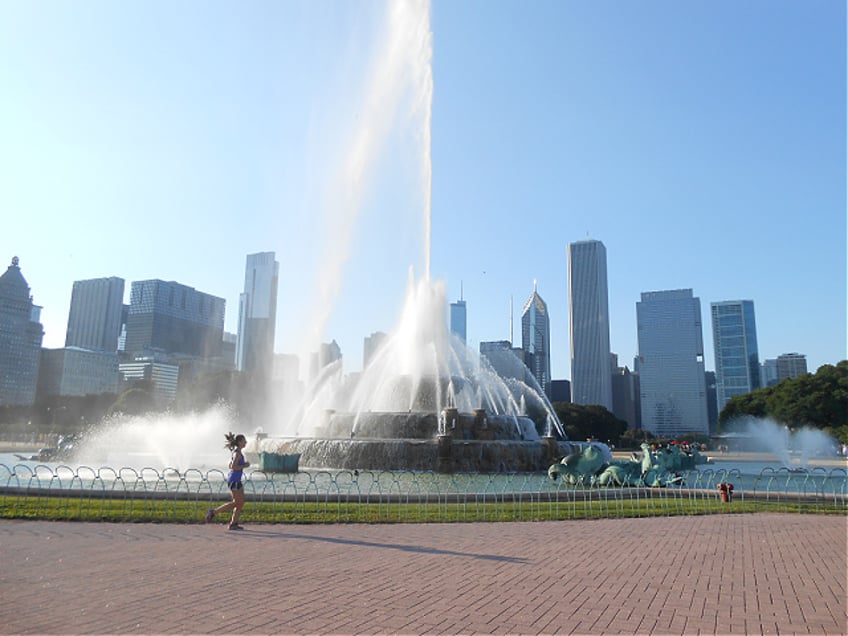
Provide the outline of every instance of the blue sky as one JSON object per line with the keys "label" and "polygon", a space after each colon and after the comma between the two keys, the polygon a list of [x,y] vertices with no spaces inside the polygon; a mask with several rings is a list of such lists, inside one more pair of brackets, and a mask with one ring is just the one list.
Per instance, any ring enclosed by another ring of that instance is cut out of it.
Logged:
{"label": "blue sky", "polygon": [[[510,298],[520,345],[520,310],[536,284],[550,311],[553,378],[569,378],[566,244],[587,238],[602,240],[607,247],[612,348],[628,366],[637,352],[636,305],[641,292],[692,287],[703,308],[706,367],[713,370],[709,302],[751,298],[755,306],[761,360],[789,352],[806,353],[810,369],[846,358],[846,7],[842,0],[681,2],[537,1],[530,3],[432,0],[431,16],[433,59],[431,276],[445,282],[450,301],[462,294],[468,304],[468,344],[509,338]],[[235,332],[246,253],[275,250],[280,266],[277,352],[300,352],[321,265],[329,257],[327,216],[320,213],[347,141],[357,128],[388,5],[381,2],[60,2],[0,0],[0,260],[16,256],[42,314],[46,347],[62,347],[73,280],[119,275],[129,282],[149,278],[173,280],[227,299],[226,330]],[[411,265],[420,277],[424,264],[422,197],[416,180],[421,144],[401,117],[389,136],[345,235],[349,240],[340,291],[323,340],[338,340],[349,371],[360,368],[363,336],[392,329],[399,316]]]}

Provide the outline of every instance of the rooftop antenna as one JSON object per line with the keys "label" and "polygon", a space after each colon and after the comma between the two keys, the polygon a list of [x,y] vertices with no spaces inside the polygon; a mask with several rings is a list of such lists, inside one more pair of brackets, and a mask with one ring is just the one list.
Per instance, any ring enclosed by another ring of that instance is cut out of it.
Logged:
{"label": "rooftop antenna", "polygon": [[464,300],[463,295],[463,282],[461,279],[461,288],[460,301]]}

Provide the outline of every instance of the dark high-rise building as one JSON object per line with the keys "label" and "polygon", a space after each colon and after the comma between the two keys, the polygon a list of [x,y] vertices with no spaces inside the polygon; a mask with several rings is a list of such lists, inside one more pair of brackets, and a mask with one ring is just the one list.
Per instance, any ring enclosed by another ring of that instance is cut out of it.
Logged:
{"label": "dark high-rise building", "polygon": [[226,303],[224,299],[201,292],[182,284],[155,280],[132,282],[125,348],[126,354],[136,356],[154,353],[179,354],[201,358],[213,358],[220,355],[223,337],[224,316]]}
{"label": "dark high-rise building", "polygon": [[74,281],[66,335],[65,346],[112,353],[118,351],[118,341],[121,334],[124,287],[124,279],[116,277]]}
{"label": "dark high-rise building", "polygon": [[639,380],[639,375],[631,372],[627,366],[618,367],[617,355],[612,354],[612,372],[613,415],[626,422],[629,429],[641,429],[641,421],[639,393],[640,389]]}
{"label": "dark high-rise building", "polygon": [[34,403],[37,387],[41,348],[44,332],[40,320],[40,307],[34,305],[30,293],[30,289],[19,268],[19,258],[13,257],[11,264],[0,278],[0,405],[16,405],[27,406]]}
{"label": "dark high-rise building", "polygon": [[551,396],[550,398],[551,402],[571,402],[571,384],[569,380],[563,379],[559,380],[552,380],[551,385]]}
{"label": "dark high-rise building", "polygon": [[716,382],[716,375],[714,371],[705,371],[705,378],[707,405],[708,418],[710,434],[716,433],[718,429],[718,414],[717,405]]}
{"label": "dark high-rise building", "polygon": [[539,295],[534,284],[534,290],[524,307],[522,311],[522,347],[524,354],[524,360],[546,397],[551,397],[550,342],[550,325],[547,305]]}
{"label": "dark high-rise building", "polygon": [[244,291],[240,296],[238,338],[236,354],[237,368],[241,371],[261,375],[267,379],[271,378],[273,369],[279,266],[274,252],[263,252],[247,255],[246,260]]}

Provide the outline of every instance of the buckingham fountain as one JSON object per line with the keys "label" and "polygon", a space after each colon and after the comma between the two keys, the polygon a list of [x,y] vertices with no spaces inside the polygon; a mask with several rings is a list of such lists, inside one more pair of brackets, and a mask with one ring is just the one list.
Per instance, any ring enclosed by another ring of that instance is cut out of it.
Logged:
{"label": "buckingham fountain", "polygon": [[[546,470],[553,462],[583,449],[589,442],[569,442],[552,406],[526,369],[524,379],[506,378],[495,372],[484,357],[478,356],[448,329],[444,283],[425,280],[416,282],[411,278],[399,325],[387,336],[361,374],[344,377],[338,363],[328,365],[310,387],[286,428],[294,432],[290,437],[269,437],[259,441],[259,452],[299,456],[300,467],[360,470],[403,470],[451,472],[513,472]],[[600,451],[608,453],[605,445],[599,444]]]}

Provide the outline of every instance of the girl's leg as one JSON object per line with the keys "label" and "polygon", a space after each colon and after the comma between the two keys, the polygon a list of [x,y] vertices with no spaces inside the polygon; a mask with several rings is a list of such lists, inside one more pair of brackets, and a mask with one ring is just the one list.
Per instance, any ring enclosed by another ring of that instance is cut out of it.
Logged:
{"label": "girl's leg", "polygon": [[232,491],[233,495],[233,511],[230,525],[232,526],[237,525],[241,511],[244,505],[244,494],[242,489],[235,489]]}
{"label": "girl's leg", "polygon": [[233,509],[235,505],[235,501],[231,501],[218,507],[214,509],[214,514],[216,515],[219,513],[225,512]]}
{"label": "girl's leg", "polygon": [[[231,489],[231,494],[233,498],[232,501],[217,507],[212,512],[213,517],[218,514],[226,511],[232,510],[236,507],[237,497],[236,493],[241,491],[235,489]],[[242,502],[243,500],[243,494],[242,496]]]}

